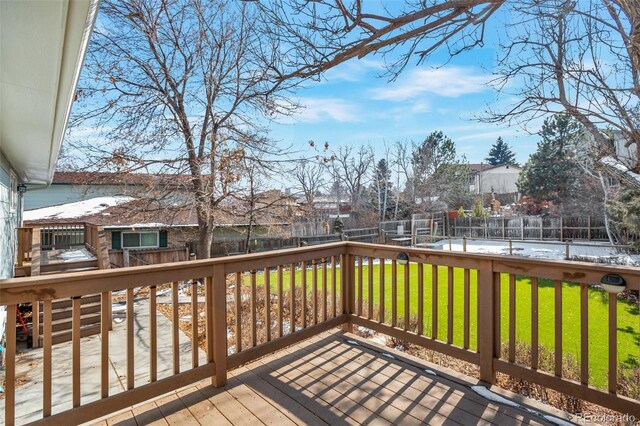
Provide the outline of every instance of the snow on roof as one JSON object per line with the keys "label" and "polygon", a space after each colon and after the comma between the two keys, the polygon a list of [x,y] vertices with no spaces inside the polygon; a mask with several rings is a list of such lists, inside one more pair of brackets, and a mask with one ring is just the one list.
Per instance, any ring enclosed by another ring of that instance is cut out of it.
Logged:
{"label": "snow on roof", "polygon": [[133,201],[134,198],[126,196],[112,196],[108,197],[99,197],[77,202],[25,211],[23,215],[23,220],[28,221],[62,219],[72,219],[99,213],[110,207]]}

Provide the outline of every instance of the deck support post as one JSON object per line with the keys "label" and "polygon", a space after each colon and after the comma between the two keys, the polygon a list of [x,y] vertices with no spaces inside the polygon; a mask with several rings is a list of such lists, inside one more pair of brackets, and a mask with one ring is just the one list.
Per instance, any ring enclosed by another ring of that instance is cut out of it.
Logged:
{"label": "deck support post", "polygon": [[[341,280],[342,294],[343,314],[352,315],[355,311],[355,279],[354,256],[348,253],[348,248],[346,253],[341,256]],[[349,320],[342,325],[343,332],[353,333],[353,323]]]}
{"label": "deck support post", "polygon": [[478,308],[478,349],[480,356],[480,379],[485,382],[490,384],[494,384],[496,375],[493,365],[494,356],[500,355],[495,353],[495,348],[500,346],[496,344],[496,339],[500,340],[500,334],[496,335],[496,331],[497,327],[495,311],[500,309],[499,303],[496,307],[495,291],[499,291],[500,279],[500,274],[493,274],[493,261],[483,261],[478,270],[478,282],[477,286]]}
{"label": "deck support post", "polygon": [[213,303],[213,329],[214,351],[215,375],[213,379],[213,386],[218,387],[226,386],[227,381],[227,341],[226,318],[226,276],[223,264],[213,266],[213,289],[212,293]]}

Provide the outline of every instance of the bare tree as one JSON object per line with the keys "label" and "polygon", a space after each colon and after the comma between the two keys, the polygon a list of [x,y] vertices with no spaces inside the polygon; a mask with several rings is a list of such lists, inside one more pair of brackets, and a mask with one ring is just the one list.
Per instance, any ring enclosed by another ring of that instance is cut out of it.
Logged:
{"label": "bare tree", "polygon": [[447,46],[452,55],[482,43],[485,21],[502,5],[503,1],[491,0],[437,0],[430,2],[413,0],[382,6],[377,2],[358,0],[347,2],[340,0],[318,0],[311,2],[304,0],[272,0],[258,5],[267,24],[264,29],[282,41],[290,50],[289,61],[285,61],[281,77],[282,81],[292,77],[307,78],[312,77],[350,59],[362,58],[374,52],[385,53],[402,44],[404,52],[390,63],[390,72],[395,75],[402,70],[413,55],[421,61],[440,47]]}
{"label": "bare tree", "polygon": [[[241,165],[248,158],[267,158],[275,149],[266,137],[263,117],[289,113],[296,106],[285,98],[290,83],[274,83],[280,75],[274,71],[279,61],[279,45],[258,31],[256,11],[242,2],[193,0],[133,0],[127,1],[103,0],[100,23],[95,30],[77,95],[79,101],[72,123],[81,130],[95,129],[92,139],[87,139],[79,132],[72,145],[75,150],[88,158],[83,165],[93,168],[115,168],[122,172],[146,171],[150,173],[186,176],[179,189],[190,196],[189,204],[195,206],[199,232],[198,257],[209,258],[216,212],[223,202],[238,190]],[[169,195],[173,203],[177,198]]]}
{"label": "bare tree", "polygon": [[302,193],[308,206],[313,206],[315,195],[325,186],[326,182],[325,180],[327,172],[324,163],[305,158],[296,162],[292,174],[298,187]]}
{"label": "bare tree", "polygon": [[333,156],[332,167],[334,175],[338,178],[343,185],[349,197],[353,211],[357,211],[361,207],[363,194],[366,186],[369,172],[370,172],[374,157],[371,147],[362,146],[355,148],[352,146],[341,146]]}
{"label": "bare tree", "polygon": [[[501,67],[496,85],[510,100],[515,93],[517,103],[505,111],[491,111],[491,122],[528,121],[535,117],[552,113],[567,112],[578,120],[599,144],[599,168],[640,191],[640,130],[640,3],[636,0],[539,0],[494,1],[468,0],[436,0],[429,2],[410,0],[385,7],[376,2],[319,0],[311,2],[304,0],[275,0],[259,5],[266,20],[271,24],[268,31],[290,48],[289,60],[284,61],[280,77],[283,82],[292,77],[309,78],[349,60],[377,53],[387,57],[388,74],[394,79],[414,56],[419,64],[440,48],[447,49],[450,57],[484,43],[485,24],[498,9],[505,9],[510,30],[499,63]],[[624,149],[612,150],[603,131],[604,126],[618,129]]]}
{"label": "bare tree", "polygon": [[[544,2],[523,1],[512,2],[513,20],[509,27],[507,42],[503,45],[496,87],[503,93],[516,96],[516,103],[503,111],[492,111],[488,120],[499,122],[528,121],[532,118],[550,113],[568,112],[583,126],[595,142],[593,156],[607,159],[597,164],[600,168],[640,190],[640,180],[631,173],[640,171],[640,42],[640,3],[632,0],[592,0],[578,1],[557,0]],[[614,129],[619,136],[617,150],[612,143],[605,129]]]}
{"label": "bare tree", "polygon": [[411,204],[415,203],[415,186],[413,170],[411,159],[412,144],[407,141],[397,141],[394,145],[393,158],[392,163],[395,167],[396,183],[395,199],[394,220],[398,220],[400,201],[403,193],[400,189],[403,183],[405,188],[404,192],[405,196],[410,193]]}

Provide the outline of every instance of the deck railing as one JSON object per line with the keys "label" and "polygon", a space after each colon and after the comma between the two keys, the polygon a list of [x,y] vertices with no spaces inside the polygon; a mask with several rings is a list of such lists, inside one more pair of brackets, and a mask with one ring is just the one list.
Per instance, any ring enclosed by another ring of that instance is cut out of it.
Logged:
{"label": "deck railing", "polygon": [[[44,323],[42,413],[45,423],[88,421],[209,377],[215,387],[226,384],[227,371],[313,335],[340,325],[347,331],[358,325],[477,365],[483,382],[495,383],[497,373],[503,373],[640,418],[640,402],[618,394],[618,300],[616,295],[601,292],[608,306],[606,384],[601,390],[591,384],[590,345],[589,286],[599,282],[604,274],[617,273],[625,279],[628,289],[640,290],[640,269],[574,262],[534,260],[406,248],[348,242],[215,259],[0,281],[0,303],[15,313],[16,304],[44,300]],[[99,390],[94,398],[84,397],[87,378],[81,376],[81,296],[101,293],[102,333],[100,344]],[[580,323],[580,380],[571,380],[564,370],[563,300],[566,308],[567,286],[578,286],[580,296],[577,310]],[[70,361],[51,358],[52,299],[72,298],[74,326]],[[554,371],[541,371],[538,349],[542,336],[539,323],[541,301],[540,288],[544,285],[554,287]],[[5,422],[12,425],[16,414],[16,320],[9,314],[7,324]],[[115,345],[124,345],[126,356],[126,390],[115,394],[110,392],[109,355]],[[111,303],[110,291],[124,293],[125,331],[123,342],[113,342],[108,328]],[[71,408],[59,405],[52,381],[53,364],[59,369],[69,361],[72,381]],[[159,292],[168,293],[171,316],[170,344],[162,345],[156,314]],[[524,363],[516,342],[522,338],[521,318],[530,318],[530,355]],[[185,366],[179,328],[180,321],[191,324],[190,363]],[[140,323],[144,321],[144,353],[139,353],[134,340],[140,337]],[[519,303],[517,294],[529,291],[531,303]],[[171,365],[158,364],[160,359],[169,359]],[[148,318],[144,319],[142,306],[148,307]]]}

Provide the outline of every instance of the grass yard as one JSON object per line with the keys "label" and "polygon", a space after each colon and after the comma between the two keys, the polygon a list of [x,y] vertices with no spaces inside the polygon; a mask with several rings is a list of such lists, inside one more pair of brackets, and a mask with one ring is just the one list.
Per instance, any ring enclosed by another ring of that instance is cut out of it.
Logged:
{"label": "grass yard", "polygon": [[[588,293],[590,384],[604,389],[607,383],[608,339],[608,315],[607,292],[593,288]],[[637,304],[630,302],[618,301],[618,362],[631,367],[640,368],[640,314]],[[563,306],[562,313],[563,353],[580,360],[580,285],[563,282]],[[555,295],[553,281],[539,280],[539,343],[550,351],[554,351]],[[516,294],[516,339],[530,345],[531,331],[531,285],[528,277],[517,277]],[[463,346],[463,269],[454,268],[453,335],[455,345]],[[447,267],[438,267],[438,340],[447,340],[447,281]],[[470,272],[470,347],[475,350],[477,346],[477,275],[475,271]],[[425,335],[431,336],[432,290],[431,265],[424,265],[424,319]],[[503,275],[501,289],[501,335],[503,343],[508,342],[508,323],[509,319],[508,298],[509,293],[508,276]],[[417,265],[411,263],[409,278],[409,303],[411,316],[417,317],[418,307],[418,277]],[[403,325],[404,305],[407,300],[404,289],[404,266],[398,265],[397,308],[398,324]],[[384,297],[386,322],[390,322],[392,307],[391,264],[385,264],[385,292]],[[373,264],[373,293],[374,307],[379,304],[379,264]],[[367,287],[368,267],[365,263],[363,270],[363,303],[365,314],[369,295]],[[286,293],[290,286],[290,270],[283,270],[283,288]],[[277,292],[277,272],[271,272],[270,280],[272,294]],[[307,269],[307,290],[312,293],[312,269]],[[296,289],[301,285],[302,271],[298,269],[295,274]],[[329,292],[333,287],[331,265],[327,269]],[[322,269],[318,265],[318,288],[320,292],[322,280]],[[262,286],[264,282],[264,274],[257,274],[257,285]],[[359,275],[356,270],[356,290]],[[336,275],[340,283],[339,267]],[[377,318],[377,307],[373,310]],[[247,275],[244,283],[248,283]]]}

